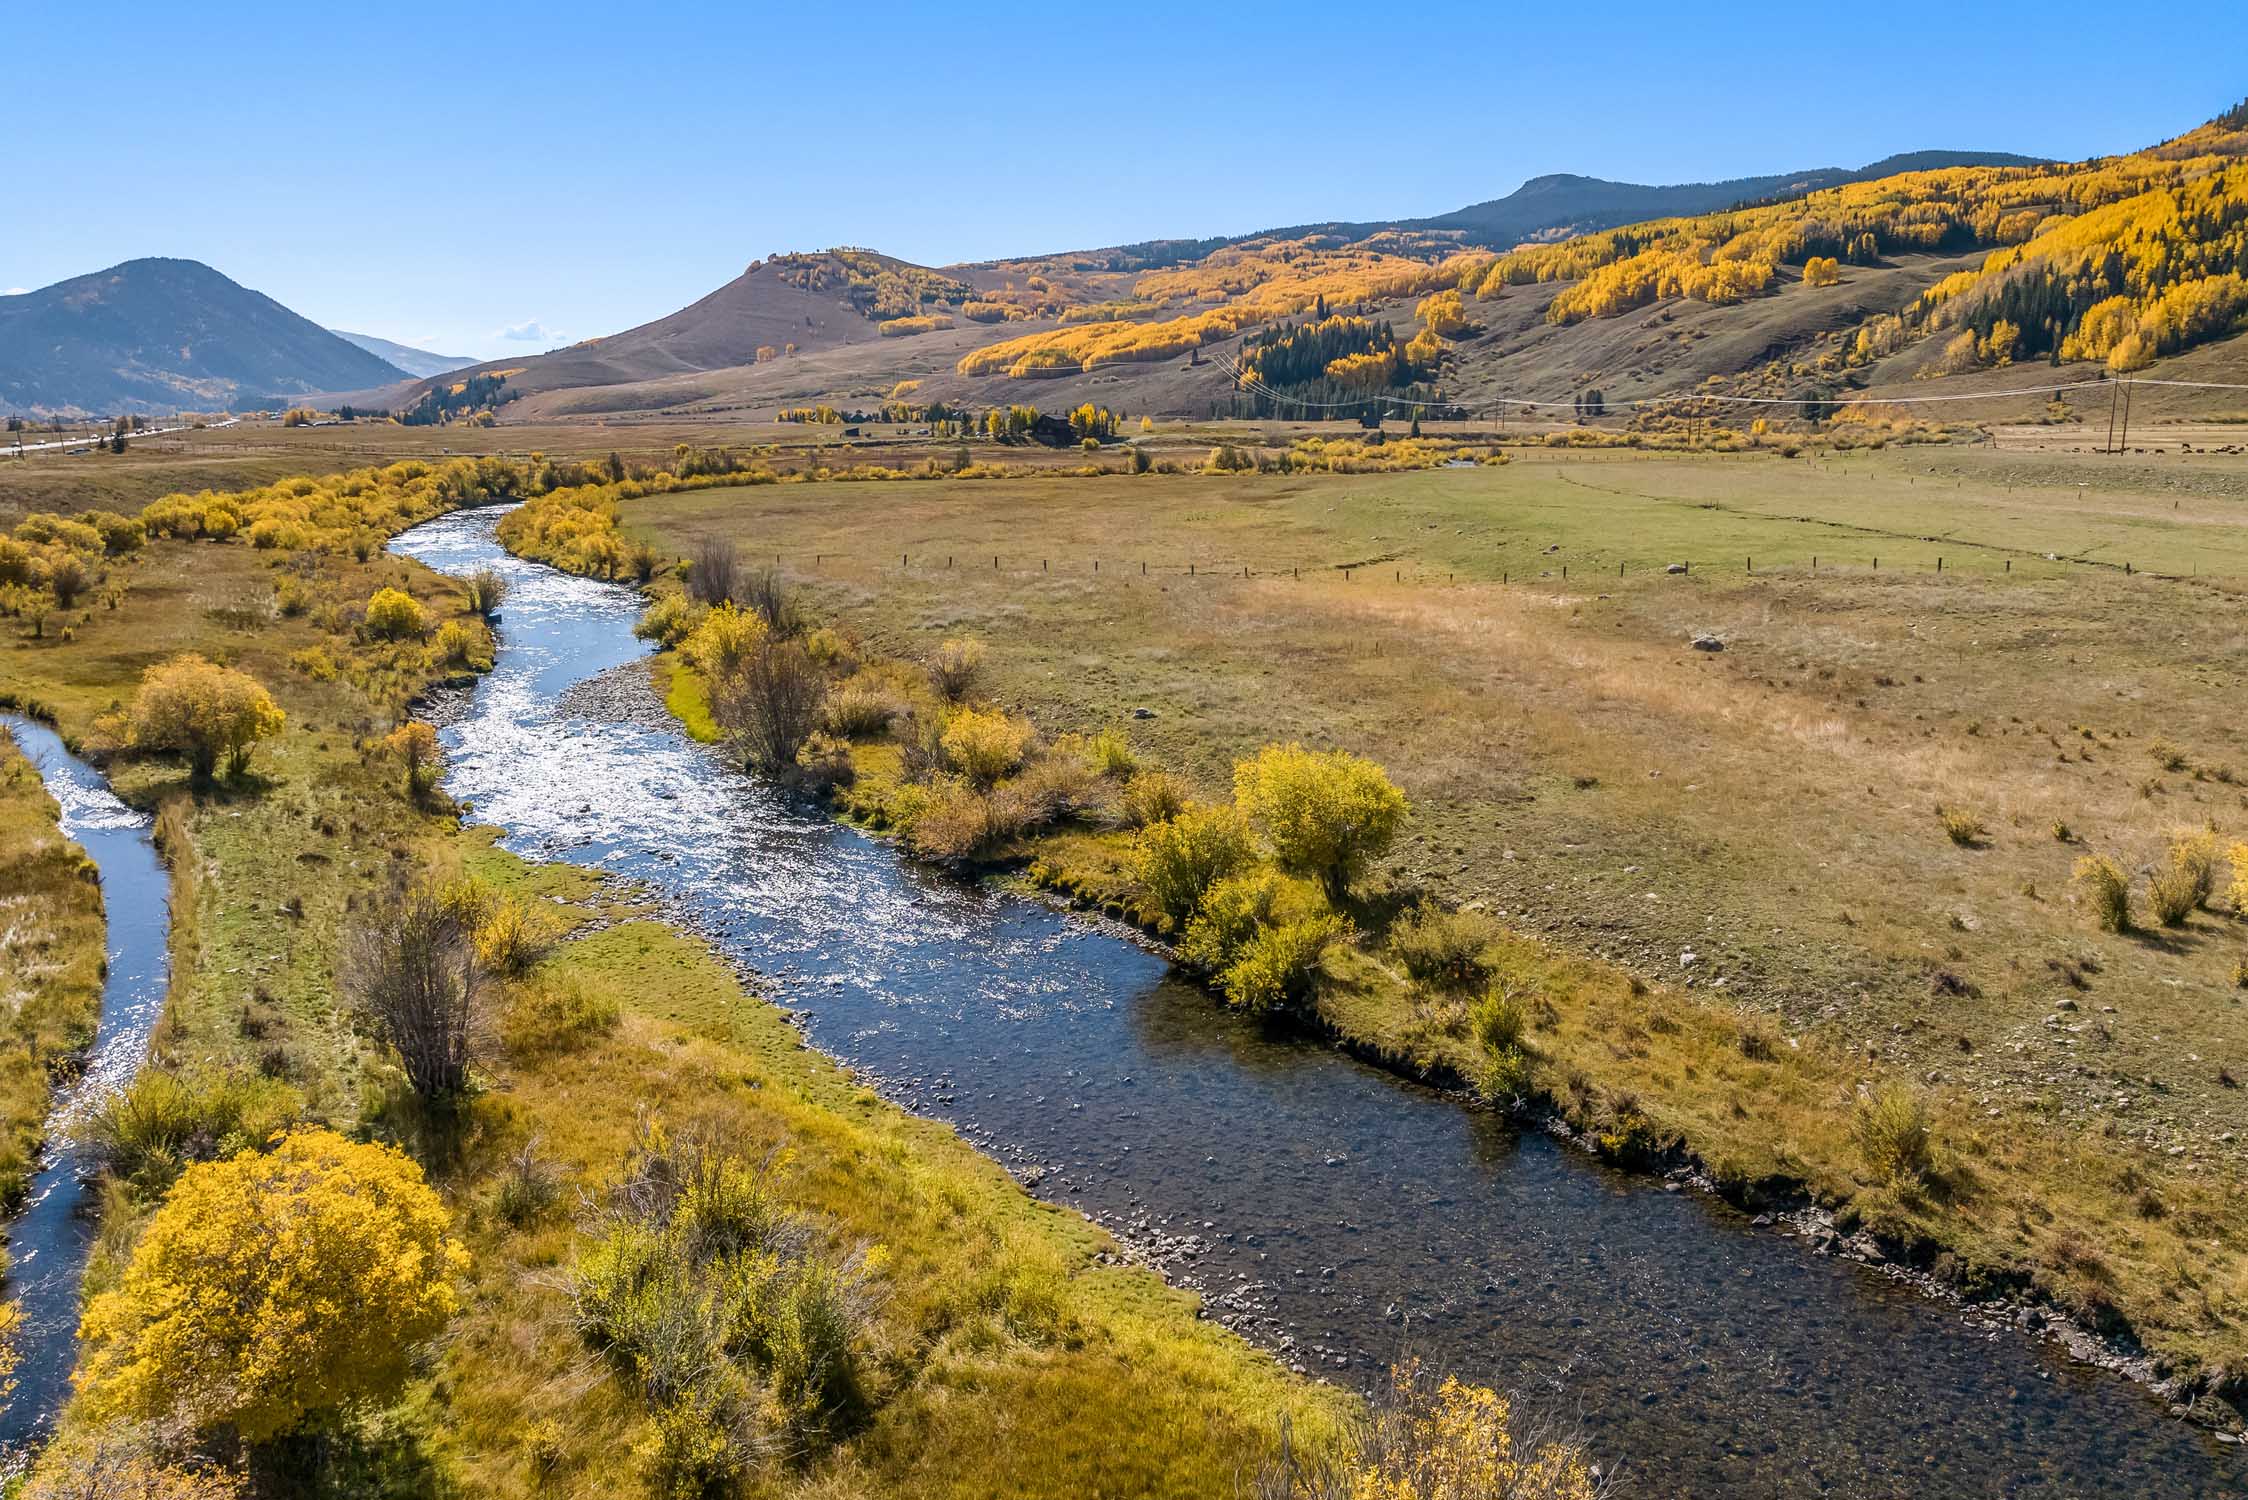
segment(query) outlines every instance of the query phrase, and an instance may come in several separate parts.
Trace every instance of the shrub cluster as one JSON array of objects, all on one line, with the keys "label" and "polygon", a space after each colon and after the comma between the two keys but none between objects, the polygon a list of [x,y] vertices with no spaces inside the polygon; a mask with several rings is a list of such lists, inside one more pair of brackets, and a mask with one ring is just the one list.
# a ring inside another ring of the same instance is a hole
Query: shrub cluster
[{"label": "shrub cluster", "polygon": [[658,1494],[704,1494],[741,1483],[770,1455],[812,1453],[859,1418],[866,1407],[862,1348],[871,1319],[869,1286],[859,1257],[829,1254],[812,1222],[784,1201],[771,1161],[756,1163],[708,1130],[669,1131],[659,1120],[644,1119],[590,1246],[571,1271],[570,1286],[577,1328],[638,1390],[651,1409],[650,1430],[637,1451]]}]

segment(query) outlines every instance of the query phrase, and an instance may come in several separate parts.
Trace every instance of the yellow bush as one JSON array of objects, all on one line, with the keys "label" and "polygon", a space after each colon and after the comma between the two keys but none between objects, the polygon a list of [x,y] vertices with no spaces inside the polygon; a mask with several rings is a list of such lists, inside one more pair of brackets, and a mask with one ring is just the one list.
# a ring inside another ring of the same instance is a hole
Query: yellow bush
[{"label": "yellow bush", "polygon": [[434,643],[438,659],[448,664],[467,667],[480,671],[489,670],[493,663],[493,644],[489,631],[479,623],[457,620],[447,620],[438,630]]},{"label": "yellow bush", "polygon": [[395,588],[383,587],[372,596],[366,608],[365,623],[370,634],[383,639],[396,640],[420,637],[426,629],[426,618],[419,604],[408,594]]},{"label": "yellow bush", "polygon": [[1255,857],[1247,821],[1239,810],[1233,806],[1191,807],[1143,829],[1134,846],[1135,874],[1157,908],[1182,924],[1198,909],[1207,891],[1217,882],[1246,867]]},{"label": "yellow bush", "polygon": [[233,775],[245,770],[254,743],[280,733],[286,717],[256,679],[190,652],[147,670],[126,718],[127,741],[137,749],[175,751],[185,755],[196,778],[209,779],[224,756]]},{"label": "yellow bush", "polygon": [[458,1306],[452,1279],[465,1271],[469,1257],[449,1235],[449,1215],[414,1163],[394,1149],[315,1130],[288,1135],[270,1152],[192,1166],[181,1175],[145,1229],[115,1289],[95,1297],[83,1316],[82,1400],[95,1420],[184,1420],[201,1429],[229,1425],[253,1443],[293,1430],[311,1415],[363,1397],[388,1398],[404,1383],[410,1348],[438,1333]]},{"label": "yellow bush", "polygon": [[2092,910],[2096,923],[2105,930],[2118,933],[2129,931],[2132,925],[2129,898],[2129,878],[2120,865],[2105,856],[2085,855],[2075,863],[2072,880]]},{"label": "yellow bush", "polygon": [[1261,827],[1281,867],[1319,880],[1332,900],[1340,900],[1351,880],[1386,849],[1409,812],[1408,801],[1377,764],[1344,751],[1317,752],[1295,744],[1266,747],[1256,758],[1236,764],[1236,798],[1243,811]]},{"label": "yellow bush", "polygon": [[406,787],[410,794],[418,795],[427,791],[435,779],[439,746],[437,733],[433,725],[415,719],[399,726],[383,740],[383,748],[399,760],[404,771]]},{"label": "yellow bush", "polygon": [[1518,1417],[1506,1395],[1447,1376],[1440,1383],[1425,1374],[1418,1360],[1408,1359],[1393,1368],[1387,1386],[1374,1394],[1341,1452],[1307,1458],[1287,1449],[1261,1474],[1256,1493],[1271,1500],[1562,1500],[1599,1500],[1608,1489],[1586,1450],[1574,1440],[1554,1436]]},{"label": "yellow bush", "polygon": [[980,786],[987,788],[1018,767],[1034,731],[1029,722],[996,710],[984,711],[963,707],[948,718],[940,741],[947,764]]},{"label": "yellow bush", "polygon": [[1929,1120],[1925,1104],[1917,1095],[1902,1086],[1891,1085],[1860,1099],[1856,1109],[1854,1131],[1866,1166],[1878,1183],[1919,1182],[1933,1170],[1933,1154]]},{"label": "yellow bush", "polygon": [[758,651],[768,632],[763,619],[754,611],[737,609],[731,602],[710,607],[679,648],[688,662],[712,684],[724,682],[739,672]]}]

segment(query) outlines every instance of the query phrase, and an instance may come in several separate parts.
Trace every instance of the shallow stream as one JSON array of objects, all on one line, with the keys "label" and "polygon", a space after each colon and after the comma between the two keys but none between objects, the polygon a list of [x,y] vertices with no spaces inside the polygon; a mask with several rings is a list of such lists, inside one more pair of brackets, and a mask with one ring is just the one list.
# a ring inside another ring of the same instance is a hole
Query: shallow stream
[{"label": "shallow stream", "polygon": [[674,918],[757,970],[768,997],[802,1014],[809,1038],[913,1110],[944,1118],[1051,1199],[1091,1214],[1207,1297],[1211,1311],[1285,1359],[1338,1381],[1367,1385],[1403,1347],[1575,1422],[1636,1495],[1669,1497],[2238,1496],[2248,1493],[2248,1455],[2170,1417],[2151,1393],[1855,1264],[1822,1257],[1697,1194],[1671,1192],[1302,1038],[1235,1019],[1124,934],[998,889],[949,880],[733,769],[674,729],[572,714],[564,691],[640,655],[635,592],[513,559],[496,545],[489,511],[459,513],[406,532],[394,549],[452,574],[490,566],[509,578],[497,664],[447,738],[450,788],[519,855],[608,869],[659,891]]}]

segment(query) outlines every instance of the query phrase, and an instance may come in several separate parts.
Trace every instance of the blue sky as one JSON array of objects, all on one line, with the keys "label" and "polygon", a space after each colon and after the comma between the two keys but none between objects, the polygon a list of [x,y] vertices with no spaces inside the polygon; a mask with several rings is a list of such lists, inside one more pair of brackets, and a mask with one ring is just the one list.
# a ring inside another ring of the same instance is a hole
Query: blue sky
[{"label": "blue sky", "polygon": [[624,328],[679,308],[768,253],[852,242],[929,263],[1342,219],[1441,213],[1555,170],[1646,182],[1700,180],[1863,161],[1930,146],[2074,157],[2127,150],[2182,130],[2248,94],[2248,6],[2167,3],[2159,25],[2103,4],[1795,6],[1344,4],[1318,0],[1109,6],[667,4],[418,6],[111,6],[82,34],[27,39],[0,90],[0,127],[17,181],[0,213],[0,290],[37,286],[141,255],[196,257],[324,324],[489,358]]}]

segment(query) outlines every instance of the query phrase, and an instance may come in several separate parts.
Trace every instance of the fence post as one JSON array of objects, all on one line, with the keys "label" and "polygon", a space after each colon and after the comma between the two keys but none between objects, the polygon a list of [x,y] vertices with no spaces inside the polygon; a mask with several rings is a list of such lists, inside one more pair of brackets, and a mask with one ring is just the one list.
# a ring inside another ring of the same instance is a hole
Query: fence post
[{"label": "fence post", "polygon": [[1940,554],[1936,559],[1935,571],[1940,574],[1943,570],[1943,560]]},{"label": "fence post", "polygon": [[1753,557],[1751,556],[1746,559],[1746,570],[1749,574],[1753,574]]},{"label": "fence post", "polygon": [[901,570],[908,568],[908,560],[907,555],[901,553]]},{"label": "fence post", "polygon": [[1144,561],[1141,565],[1141,572],[1144,577],[1147,573],[1147,565]]},{"label": "fence post", "polygon": [[1093,560],[1092,567],[1094,573],[1097,574],[1100,566],[1097,558]]},{"label": "fence post", "polygon": [[1872,568],[1874,571],[1878,571],[1878,558],[1877,556],[1872,559]]},{"label": "fence post", "polygon": [[2004,571],[2009,574],[2011,570],[2011,558],[2005,560],[2004,565]]},{"label": "fence post", "polygon": [[1042,558],[1041,563],[1041,567],[1042,573],[1049,571],[1049,564],[1048,560]]}]

